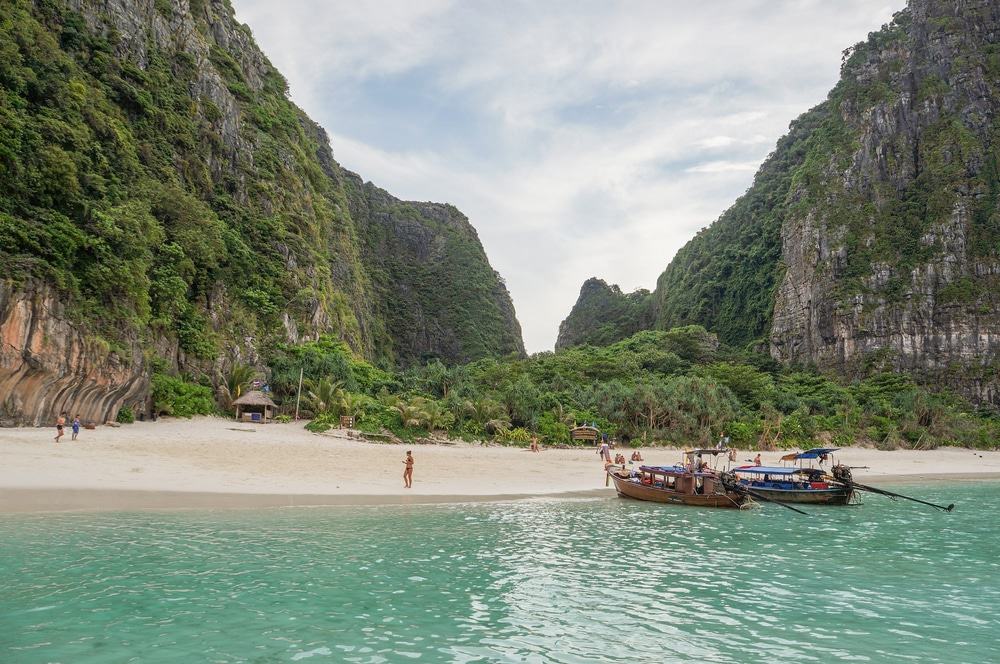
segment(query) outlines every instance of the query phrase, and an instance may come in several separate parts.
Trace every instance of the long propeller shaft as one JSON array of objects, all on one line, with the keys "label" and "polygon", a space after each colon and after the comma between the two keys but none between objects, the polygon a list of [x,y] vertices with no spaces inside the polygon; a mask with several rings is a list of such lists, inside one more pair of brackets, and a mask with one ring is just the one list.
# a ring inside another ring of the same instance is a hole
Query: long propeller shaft
[{"label": "long propeller shaft", "polygon": [[955,504],[950,504],[945,506],[926,501],[887,490],[862,484],[856,482],[852,482],[851,486],[858,489],[894,498],[901,498],[936,508],[948,512],[954,511]]}]

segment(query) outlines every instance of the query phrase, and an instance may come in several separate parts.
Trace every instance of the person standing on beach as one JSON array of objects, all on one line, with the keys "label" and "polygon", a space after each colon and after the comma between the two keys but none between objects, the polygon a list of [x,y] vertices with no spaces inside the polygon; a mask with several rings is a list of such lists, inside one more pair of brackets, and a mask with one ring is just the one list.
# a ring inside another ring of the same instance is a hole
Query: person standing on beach
[{"label": "person standing on beach", "polygon": [[404,488],[412,488],[412,479],[414,460],[411,451],[407,451],[405,460],[403,462],[405,466],[403,475],[404,483]]},{"label": "person standing on beach", "polygon": [[62,412],[57,419],[56,425],[57,433],[54,440],[58,443],[60,438],[64,435],[64,426],[66,422],[66,413]]},{"label": "person standing on beach", "polygon": [[80,418],[79,414],[76,414],[72,422],[72,433],[71,440],[76,441],[80,430]]},{"label": "person standing on beach", "polygon": [[604,438],[599,449],[599,453],[605,465],[613,463],[610,454],[610,446],[607,440]]}]

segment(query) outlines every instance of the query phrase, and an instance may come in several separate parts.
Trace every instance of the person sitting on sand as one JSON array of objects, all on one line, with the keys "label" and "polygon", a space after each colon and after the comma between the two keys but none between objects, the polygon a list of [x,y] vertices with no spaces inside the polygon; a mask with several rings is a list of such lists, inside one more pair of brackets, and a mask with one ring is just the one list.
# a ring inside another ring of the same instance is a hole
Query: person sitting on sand
[{"label": "person sitting on sand", "polygon": [[72,433],[71,440],[76,441],[80,430],[80,417],[78,413],[74,418],[72,422]]},{"label": "person sitting on sand", "polygon": [[731,448],[733,449],[730,449],[728,457],[730,462],[735,462],[737,459],[737,452],[735,448]]},{"label": "person sitting on sand", "polygon": [[62,412],[57,419],[56,425],[57,433],[54,440],[58,443],[60,438],[64,435],[64,426],[66,422],[66,413]]},{"label": "person sitting on sand", "polygon": [[641,462],[644,460],[639,450],[635,450],[631,455],[631,459],[632,461]]},{"label": "person sitting on sand", "polygon": [[756,466],[760,466],[762,462],[760,453],[757,453],[753,461],[754,465]]},{"label": "person sitting on sand", "polygon": [[624,466],[626,462],[625,456],[621,453],[620,452],[616,454],[614,463],[618,465],[622,465]]},{"label": "person sitting on sand", "polygon": [[411,451],[406,451],[406,457],[403,462],[405,466],[403,475],[404,483],[404,488],[412,488],[412,479],[414,460]]}]

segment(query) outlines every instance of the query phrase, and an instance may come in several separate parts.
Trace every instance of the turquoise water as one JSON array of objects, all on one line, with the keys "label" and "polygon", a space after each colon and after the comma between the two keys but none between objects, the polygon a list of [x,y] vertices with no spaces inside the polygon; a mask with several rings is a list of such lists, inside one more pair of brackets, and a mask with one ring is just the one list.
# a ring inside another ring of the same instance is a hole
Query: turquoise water
[{"label": "turquoise water", "polygon": [[295,508],[255,511],[25,515],[0,517],[0,662],[410,662],[582,662],[613,661],[686,662],[980,662],[1000,661],[1000,530],[1000,483],[908,487],[925,498],[960,504],[952,515],[872,496],[861,507],[811,508],[808,519],[773,506],[750,512],[671,507],[614,499],[407,507]]}]

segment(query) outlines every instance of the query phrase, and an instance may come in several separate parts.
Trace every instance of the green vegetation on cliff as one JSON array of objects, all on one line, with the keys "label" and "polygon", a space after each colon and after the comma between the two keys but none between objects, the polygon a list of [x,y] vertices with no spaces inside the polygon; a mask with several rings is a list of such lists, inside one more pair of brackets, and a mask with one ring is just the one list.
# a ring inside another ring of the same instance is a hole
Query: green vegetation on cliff
[{"label": "green vegetation on cliff", "polygon": [[[380,191],[377,205],[371,205],[371,187],[333,161],[325,133],[287,99],[287,83],[254,45],[248,29],[236,23],[228,2],[192,3],[189,14],[184,6],[138,1],[102,14],[85,4],[80,14],[60,0],[12,0],[0,8],[0,277],[19,282],[35,278],[55,285],[81,325],[113,345],[144,342],[183,368],[205,365],[247,339],[260,348],[298,336],[332,334],[363,355],[387,365],[436,355],[450,362],[524,352],[509,296],[466,219],[451,206],[403,203]],[[420,256],[415,246],[440,244],[447,250]],[[389,258],[385,251],[408,252],[413,260]]]},{"label": "green vegetation on cliff", "polygon": [[786,213],[786,205],[797,171],[807,160],[810,153],[824,150],[822,134],[815,131],[830,116],[826,106],[822,105],[797,119],[759,170],[750,189],[711,225],[701,231],[679,251],[658,279],[655,294],[656,326],[663,329],[683,324],[699,324],[717,333],[723,342],[734,345],[744,345],[765,336],[769,332],[775,290],[783,274],[781,266],[781,229]]},{"label": "green vegetation on cliff", "polygon": [[[1000,298],[1000,50],[1000,4],[986,0],[953,3],[942,0],[913,0],[890,23],[844,53],[840,80],[823,103],[799,117],[760,168],[746,194],[680,250],[659,277],[648,314],[657,330],[685,324],[703,325],[732,347],[766,346],[782,361],[814,365],[860,376],[871,361],[882,360],[887,368],[910,373],[919,381],[950,385],[978,402],[997,403],[996,363],[1000,353]],[[644,314],[631,309],[604,306],[600,316],[571,311],[572,334],[560,338],[560,347],[584,341],[603,343]],[[580,307],[593,305],[581,298]]]},{"label": "green vegetation on cliff", "polygon": [[626,338],[641,330],[649,329],[654,322],[651,311],[652,298],[650,292],[642,289],[626,294],[616,285],[610,285],[598,278],[590,278],[583,284],[578,298],[570,314],[560,325],[556,346],[557,350],[583,344],[598,346],[608,345]]}]

